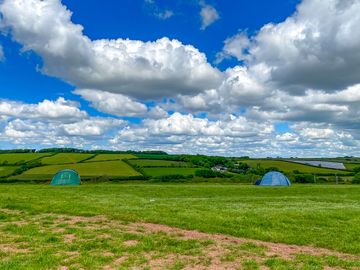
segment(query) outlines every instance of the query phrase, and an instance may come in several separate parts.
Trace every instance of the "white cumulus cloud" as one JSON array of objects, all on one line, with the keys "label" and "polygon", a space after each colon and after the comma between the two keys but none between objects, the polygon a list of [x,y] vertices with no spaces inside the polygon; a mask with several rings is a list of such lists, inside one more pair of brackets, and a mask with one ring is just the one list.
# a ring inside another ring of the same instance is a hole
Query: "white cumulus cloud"
[{"label": "white cumulus cloud", "polygon": [[204,30],[216,21],[220,19],[220,16],[217,11],[213,6],[209,5],[204,2],[201,1],[200,3],[201,7],[200,15],[201,19],[201,30]]},{"label": "white cumulus cloud", "polygon": [[[360,42],[360,1],[346,0],[330,0],[326,1],[320,0],[304,0],[297,6],[297,11],[283,22],[277,24],[269,23],[262,27],[258,33],[247,40],[243,34],[238,34],[226,41],[222,55],[231,55],[239,59],[246,59],[248,65],[264,64],[271,70],[271,82],[285,90],[296,93],[303,93],[307,88],[320,89],[327,91],[338,90],[360,82],[360,56],[359,52]],[[249,53],[244,56],[244,50]]]},{"label": "white cumulus cloud", "polygon": [[61,97],[55,101],[45,100],[36,104],[27,104],[25,103],[7,100],[0,100],[0,114],[5,116],[19,118],[36,119],[58,119],[66,121],[73,119],[81,119],[87,117],[87,113],[79,109],[79,105],[77,102],[66,100]]},{"label": "white cumulus cloud", "polygon": [[91,102],[91,105],[99,111],[114,115],[121,116],[119,117],[126,116],[144,116],[147,111],[147,106],[141,103],[132,100],[124,95],[111,93],[98,90],[90,89],[77,89],[74,93],[78,94],[84,99]]},{"label": "white cumulus cloud", "polygon": [[71,21],[72,13],[58,0],[4,0],[0,5],[0,11],[3,16],[2,24],[10,30],[13,38],[24,46],[23,50],[33,50],[42,57],[44,61],[43,72],[49,75],[59,77],[81,88],[98,89],[140,98],[149,98],[171,96],[175,93],[189,94],[215,87],[219,84],[222,76],[220,72],[208,63],[205,55],[192,46],[183,44],[179,41],[165,38],[150,42],[145,42],[137,40],[121,39],[107,40],[92,40],[83,34],[83,27]]}]

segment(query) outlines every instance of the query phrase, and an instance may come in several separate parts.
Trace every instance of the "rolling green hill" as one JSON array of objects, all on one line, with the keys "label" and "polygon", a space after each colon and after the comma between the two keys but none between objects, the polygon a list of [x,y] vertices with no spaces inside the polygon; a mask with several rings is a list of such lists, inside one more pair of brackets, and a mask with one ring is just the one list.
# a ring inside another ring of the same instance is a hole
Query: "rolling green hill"
[{"label": "rolling green hill", "polygon": [[2,166],[4,167],[0,167],[0,177],[5,177],[13,173],[18,167],[16,166]]},{"label": "rolling green hill", "polygon": [[26,162],[44,157],[51,155],[53,154],[49,153],[12,153],[10,154],[0,154],[0,164],[2,164],[5,162],[7,162],[9,164],[15,164],[22,161],[25,162]]},{"label": "rolling green hill", "polygon": [[99,154],[90,159],[85,161],[86,162],[104,161],[118,160],[129,159],[136,158],[134,155],[130,154]]},{"label": "rolling green hill", "polygon": [[59,153],[55,155],[50,157],[46,157],[41,159],[42,164],[50,165],[63,164],[77,163],[84,160],[94,156],[93,154],[70,153]]},{"label": "rolling green hill", "polygon": [[51,179],[56,172],[63,169],[72,169],[77,171],[82,178],[99,176],[120,177],[137,176],[142,175],[122,161],[105,161],[103,162],[93,162],[73,164],[51,165],[39,167],[34,168],[29,170],[18,176],[11,177],[12,179],[25,180],[37,180]]}]

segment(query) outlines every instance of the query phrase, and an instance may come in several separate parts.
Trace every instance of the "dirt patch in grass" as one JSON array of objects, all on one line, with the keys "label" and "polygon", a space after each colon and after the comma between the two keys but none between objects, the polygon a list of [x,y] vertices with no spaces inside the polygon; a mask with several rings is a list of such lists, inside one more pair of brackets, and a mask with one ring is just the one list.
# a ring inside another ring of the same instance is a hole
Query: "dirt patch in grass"
[{"label": "dirt patch in grass", "polygon": [[[165,225],[149,223],[133,223],[127,224],[101,216],[88,217],[60,215],[54,214],[28,215],[23,212],[14,212],[10,210],[5,210],[10,214],[18,213],[17,222],[35,225],[34,231],[40,242],[36,244],[37,238],[32,239],[25,243],[17,243],[11,239],[27,236],[20,230],[0,232],[0,252],[5,253],[7,258],[11,258],[12,254],[38,252],[43,248],[53,247],[55,254],[65,257],[58,265],[58,269],[69,269],[70,266],[77,265],[81,268],[86,269],[90,266],[85,264],[90,260],[92,266],[98,269],[177,269],[194,270],[257,269],[278,269],[269,264],[289,264],[288,268],[295,269],[305,267],[306,259],[300,261],[299,256],[309,256],[323,265],[323,269],[360,269],[360,264],[355,263],[360,261],[360,256],[350,255],[321,248],[273,243],[218,234],[205,233],[194,230],[186,230]],[[339,260],[347,260],[346,263],[352,263],[356,267],[338,266],[334,267],[332,263],[325,261],[325,256],[331,256]],[[12,224],[11,218],[9,221],[3,223]],[[32,250],[25,249],[30,245]],[[36,230],[42,233],[37,235]]]},{"label": "dirt patch in grass", "polygon": [[139,242],[136,240],[128,240],[122,243],[124,244],[124,245],[128,247],[136,246]]},{"label": "dirt patch in grass", "polygon": [[210,234],[197,231],[193,230],[185,230],[164,225],[160,224],[144,223],[134,223],[129,225],[132,227],[138,227],[143,228],[148,231],[155,232],[162,232],[173,235],[177,235],[181,238],[185,239],[210,240],[221,246],[226,245],[239,245],[248,243],[252,243],[257,246],[267,248],[266,255],[270,257],[273,256],[277,256],[281,257],[285,259],[291,259],[294,255],[303,253],[316,256],[335,256],[341,258],[349,258],[360,259],[360,257],[329,250],[327,249],[319,248],[308,246],[301,246],[267,242],[242,238],[235,237],[219,234]]},{"label": "dirt patch in grass", "polygon": [[64,242],[67,243],[72,243],[74,240],[75,242],[76,236],[75,234],[67,234],[65,235],[64,236]]},{"label": "dirt patch in grass", "polygon": [[0,244],[0,252],[13,254],[24,253],[29,253],[30,251],[29,249],[23,248],[18,247],[18,245],[14,243],[15,244]]},{"label": "dirt patch in grass", "polygon": [[56,223],[64,223],[68,225],[73,225],[81,223],[98,223],[104,222],[109,220],[104,216],[83,217],[81,216],[70,216],[60,215],[58,219],[53,222]]}]

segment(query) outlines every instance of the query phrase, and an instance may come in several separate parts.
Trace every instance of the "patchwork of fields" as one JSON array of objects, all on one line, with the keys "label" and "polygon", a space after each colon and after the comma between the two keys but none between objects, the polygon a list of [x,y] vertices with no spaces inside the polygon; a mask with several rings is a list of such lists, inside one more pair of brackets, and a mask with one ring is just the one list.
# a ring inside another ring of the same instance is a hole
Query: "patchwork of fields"
[{"label": "patchwork of fields", "polygon": [[[56,172],[66,168],[77,170],[83,179],[88,179],[105,176],[111,179],[134,179],[133,177],[141,176],[141,179],[150,178],[158,178],[173,176],[182,176],[186,178],[194,176],[196,171],[207,169],[189,162],[170,160],[178,157],[156,154],[99,154],[77,153],[16,153],[14,154],[0,154],[0,178],[7,178],[12,181],[18,180],[25,181],[30,180],[49,181]],[[334,178],[335,175],[342,176],[342,180],[348,182],[352,180],[352,171],[360,167],[355,158],[349,160],[335,159],[326,160],[331,161],[343,162],[347,170],[339,170],[324,168],[280,160],[268,159],[248,159],[239,161],[247,164],[254,169],[260,167],[264,169],[275,168],[289,174],[296,172],[304,174],[313,174],[319,176],[330,176]],[[20,173],[13,175],[15,170],[21,168]],[[28,163],[35,164],[35,166],[26,167]]]}]

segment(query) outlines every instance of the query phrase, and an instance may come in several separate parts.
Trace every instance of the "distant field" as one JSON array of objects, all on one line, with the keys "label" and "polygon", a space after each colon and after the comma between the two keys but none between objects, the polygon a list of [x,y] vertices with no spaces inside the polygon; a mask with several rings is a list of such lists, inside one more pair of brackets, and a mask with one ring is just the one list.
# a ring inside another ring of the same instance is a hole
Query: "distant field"
[{"label": "distant field", "polygon": [[9,175],[13,173],[18,167],[16,166],[3,166],[5,167],[0,167],[0,177],[4,177]]},{"label": "distant field", "polygon": [[349,170],[353,170],[355,168],[360,168],[360,163],[344,163],[345,167]]},{"label": "distant field", "polygon": [[335,158],[323,159],[326,160],[338,162],[349,163],[360,163],[360,158],[356,158],[357,157],[353,158]]},{"label": "distant field", "polygon": [[103,161],[118,160],[127,159],[136,158],[134,155],[130,154],[99,154],[94,157],[90,159],[85,161],[86,162]]},{"label": "distant field", "polygon": [[304,165],[308,165],[312,166],[325,168],[330,169],[342,170],[346,170],[346,168],[343,163],[343,162],[326,161],[322,160],[305,160],[294,159],[290,160],[285,160],[287,161],[295,163],[303,164]]},{"label": "distant field", "polygon": [[168,168],[162,167],[164,168],[145,168],[143,169],[144,171],[147,175],[155,177],[167,175],[177,175],[175,174],[182,175],[194,175],[195,171],[200,169],[198,168]]},{"label": "distant field", "polygon": [[68,168],[75,170],[82,176],[117,176],[121,177],[126,176],[136,176],[141,175],[125,163],[121,161],[106,161],[102,162],[94,162],[73,164],[53,165],[38,167],[29,170],[23,173],[22,175],[13,177],[20,180],[25,179],[37,180],[35,178],[39,177],[39,180],[47,179],[53,175],[60,170]]},{"label": "distant field", "polygon": [[135,160],[130,160],[130,163],[142,167],[190,167],[191,165],[191,164],[184,162],[172,161],[162,160],[139,159]]},{"label": "distant field", "polygon": [[21,161],[25,161],[25,162],[40,158],[42,157],[52,155],[48,153],[15,153],[13,154],[0,154],[0,164],[1,164],[6,161],[9,163],[7,164],[14,164]]},{"label": "distant field", "polygon": [[171,155],[167,155],[153,154],[136,154],[136,157],[143,159],[150,159],[163,160],[161,159],[171,160],[173,158],[177,158]]},{"label": "distant field", "polygon": [[42,164],[50,165],[63,164],[73,163],[77,163],[85,159],[89,158],[94,155],[92,154],[72,153],[59,153],[55,155],[50,157],[42,158],[41,160]]},{"label": "distant field", "polygon": [[318,168],[316,167],[299,164],[289,162],[274,160],[245,160],[241,161],[255,168],[259,163],[262,168],[268,168],[275,167],[285,172],[292,172],[295,170],[297,170],[303,173],[307,173],[326,174],[339,174],[346,173],[339,170],[328,169],[324,168]]}]

